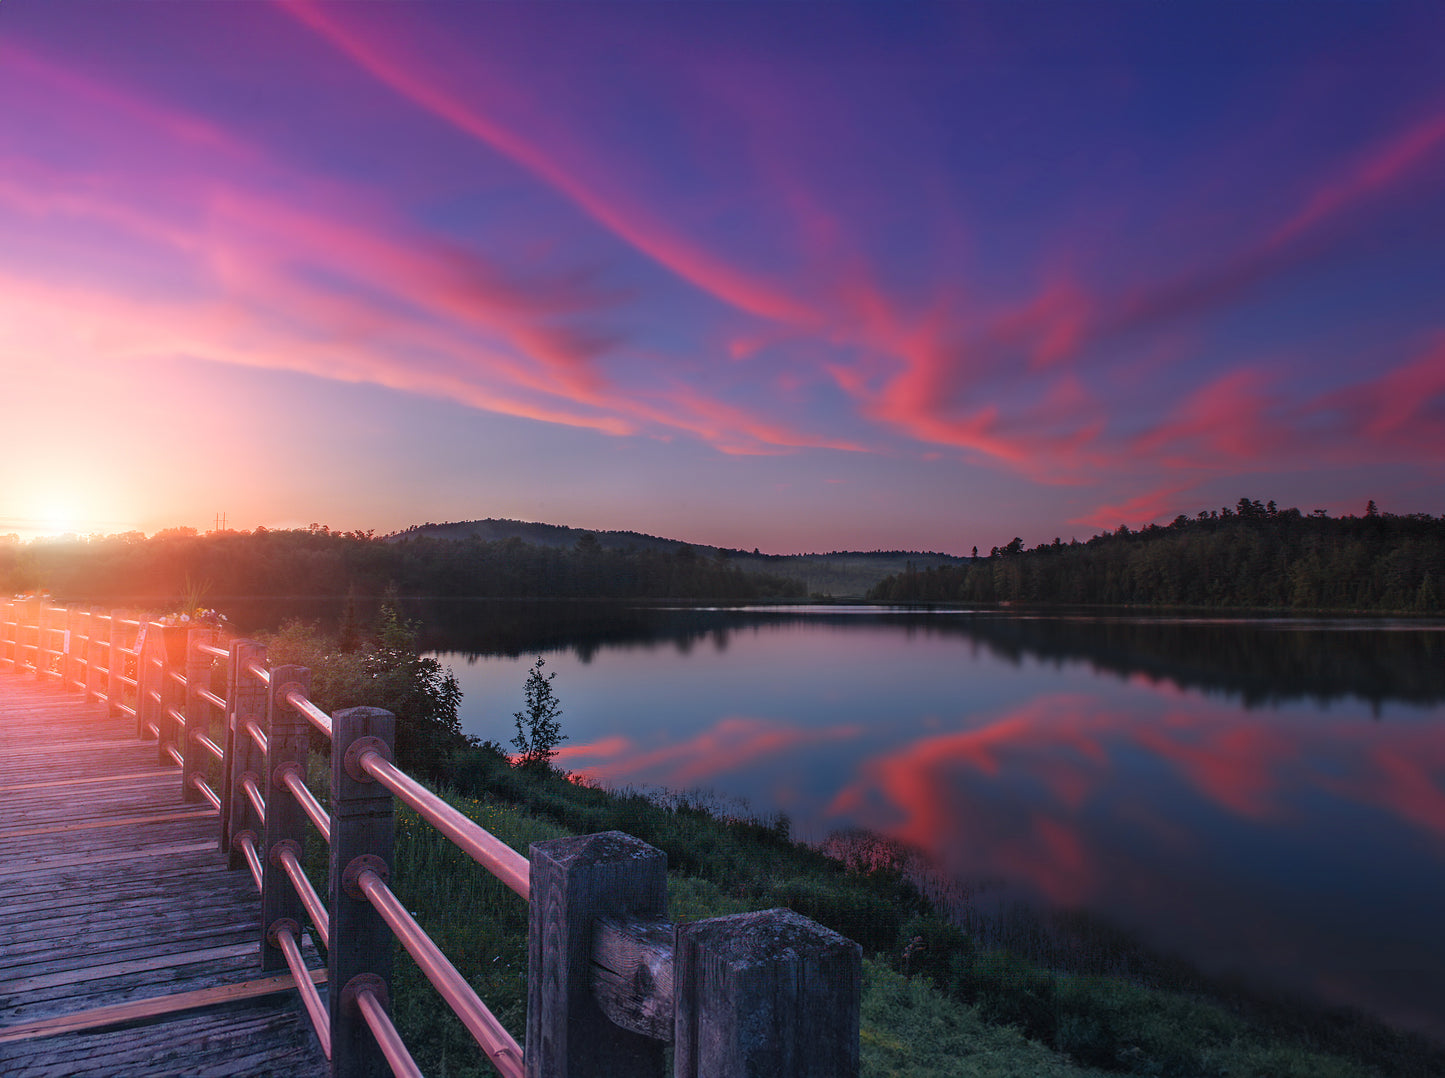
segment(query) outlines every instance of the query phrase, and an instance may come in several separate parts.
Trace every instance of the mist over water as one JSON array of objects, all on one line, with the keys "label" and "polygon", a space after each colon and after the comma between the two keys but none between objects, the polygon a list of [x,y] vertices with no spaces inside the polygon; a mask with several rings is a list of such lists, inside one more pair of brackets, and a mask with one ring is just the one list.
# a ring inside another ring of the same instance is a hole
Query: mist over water
[{"label": "mist over water", "polygon": [[425,611],[432,645],[462,683],[464,727],[474,736],[508,742],[529,663],[543,654],[564,707],[560,766],[614,786],[702,789],[761,816],[787,813],[796,836],[815,842],[857,826],[920,848],[946,880],[984,906],[1024,899],[1049,909],[1082,909],[1212,973],[1373,1013],[1445,1039],[1445,943],[1437,924],[1445,887],[1445,624],[1421,622],[1110,618],[859,610],[623,609],[581,604],[451,604]]}]

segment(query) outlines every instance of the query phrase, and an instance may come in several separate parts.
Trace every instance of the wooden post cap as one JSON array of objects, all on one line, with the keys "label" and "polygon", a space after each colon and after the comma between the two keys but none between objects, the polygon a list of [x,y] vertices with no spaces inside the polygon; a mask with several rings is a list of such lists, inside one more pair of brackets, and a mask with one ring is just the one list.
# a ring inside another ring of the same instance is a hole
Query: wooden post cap
[{"label": "wooden post cap", "polygon": [[861,947],[849,939],[788,909],[777,909],[710,919],[676,926],[675,955],[675,1076],[698,1078],[857,1078],[860,1062]]}]

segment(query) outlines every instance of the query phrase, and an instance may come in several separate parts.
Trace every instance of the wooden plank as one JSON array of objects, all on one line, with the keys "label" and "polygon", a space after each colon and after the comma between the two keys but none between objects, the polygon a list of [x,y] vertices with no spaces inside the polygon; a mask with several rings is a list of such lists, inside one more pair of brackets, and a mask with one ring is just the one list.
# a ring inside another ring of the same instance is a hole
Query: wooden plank
[{"label": "wooden plank", "polygon": [[176,769],[169,769],[80,778],[75,778],[45,782],[0,786],[0,793],[9,793],[37,789],[47,789],[56,787],[121,782],[133,783],[140,780],[158,777],[174,777]]},{"label": "wooden plank", "polygon": [[217,844],[211,840],[200,840],[192,842],[139,847],[102,853],[80,854],[63,857],[39,857],[28,860],[16,859],[0,865],[0,879],[22,876],[30,877],[48,873],[56,869],[89,867],[119,861],[127,861],[151,857],[172,857],[179,854],[209,852],[215,850]]},{"label": "wooden plank", "polygon": [[0,839],[27,837],[36,835],[71,832],[90,829],[183,820],[203,819],[216,816],[215,810],[208,805],[201,811],[195,811],[147,816],[125,817],[101,821],[82,821],[77,823],[38,828],[6,830],[0,831]]},{"label": "wooden plank", "polygon": [[[215,844],[217,814],[207,806],[184,806],[178,769],[156,767],[156,744],[133,738],[134,721],[35,678],[0,675],[0,727],[6,738],[0,768],[0,951],[0,1073],[9,1078],[269,1074],[321,1078],[329,1071],[314,1035],[289,993],[296,990],[289,970],[263,977],[257,947],[261,913],[249,875],[228,870]],[[320,962],[307,940],[307,965]]]},{"label": "wooden plank", "polygon": [[197,963],[219,958],[243,957],[254,953],[254,944],[247,943],[174,954],[156,955],[148,958],[94,965],[81,970],[68,970],[46,975],[28,977],[6,983],[5,987],[11,991],[18,992],[67,984]]},{"label": "wooden plank", "polygon": [[303,1017],[264,1000],[231,1006],[228,1013],[215,1015],[205,1012],[178,1015],[149,1025],[129,1026],[101,1032],[64,1034],[44,1041],[0,1045],[0,1069],[10,1078],[148,1078],[152,1077],[233,1078],[237,1075],[284,1075],[288,1078],[321,1078],[330,1072]]},{"label": "wooden plank", "polygon": [[[0,1027],[0,1044],[53,1036],[62,1033],[102,1029],[108,1026],[292,991],[296,986],[293,975],[289,972],[239,983],[135,1001],[131,1003],[91,1009],[63,1016],[10,1027]],[[325,969],[310,970],[311,981],[317,984],[325,983],[327,974]]]}]

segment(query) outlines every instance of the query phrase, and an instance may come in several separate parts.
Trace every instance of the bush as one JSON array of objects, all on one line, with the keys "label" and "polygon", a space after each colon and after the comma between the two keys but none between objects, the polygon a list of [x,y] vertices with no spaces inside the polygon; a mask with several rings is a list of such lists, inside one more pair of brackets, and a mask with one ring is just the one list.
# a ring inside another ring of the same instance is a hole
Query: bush
[{"label": "bush", "polygon": [[438,780],[449,773],[452,758],[471,742],[461,729],[458,708],[462,693],[454,675],[435,660],[417,655],[417,624],[402,621],[393,605],[384,603],[371,633],[357,637],[351,650],[343,649],[340,642],[315,626],[292,620],[266,641],[271,665],[294,664],[308,667],[312,672],[311,699],[328,712],[355,706],[382,707],[396,715],[396,755],[400,768]]}]

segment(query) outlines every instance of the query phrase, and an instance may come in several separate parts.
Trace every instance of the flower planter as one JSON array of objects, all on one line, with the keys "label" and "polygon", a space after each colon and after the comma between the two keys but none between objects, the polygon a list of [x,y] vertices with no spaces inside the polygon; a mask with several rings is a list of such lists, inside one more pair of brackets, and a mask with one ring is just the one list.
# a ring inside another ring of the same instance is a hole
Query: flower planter
[{"label": "flower planter", "polygon": [[191,626],[187,624],[161,626],[161,634],[165,647],[168,666],[183,670],[187,660],[188,637]]}]

